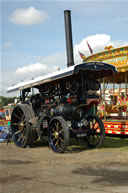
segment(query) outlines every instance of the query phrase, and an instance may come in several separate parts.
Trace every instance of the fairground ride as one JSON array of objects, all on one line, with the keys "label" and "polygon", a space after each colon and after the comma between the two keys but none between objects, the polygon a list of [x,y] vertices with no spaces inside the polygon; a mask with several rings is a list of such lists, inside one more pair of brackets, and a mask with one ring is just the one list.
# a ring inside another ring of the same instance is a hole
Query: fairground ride
[{"label": "fairground ride", "polygon": [[[99,116],[103,119],[106,134],[127,135],[128,137],[128,46],[118,48],[114,48],[111,46],[107,46],[109,47],[105,47],[105,51],[98,53],[92,55],[88,57],[83,59],[84,62],[95,61],[100,61],[114,65],[117,69],[118,73],[110,77],[105,78],[101,81],[103,81],[103,85],[101,95],[101,102],[98,108],[98,112]],[[106,88],[110,88],[111,85],[114,88],[110,89]]]}]

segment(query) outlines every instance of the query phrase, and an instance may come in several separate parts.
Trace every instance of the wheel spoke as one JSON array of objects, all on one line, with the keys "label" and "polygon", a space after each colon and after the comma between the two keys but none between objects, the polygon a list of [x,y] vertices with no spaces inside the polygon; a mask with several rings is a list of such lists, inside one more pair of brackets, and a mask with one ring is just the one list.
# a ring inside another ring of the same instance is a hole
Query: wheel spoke
[{"label": "wheel spoke", "polygon": [[22,133],[18,140],[18,142],[22,139],[23,135],[23,133]]},{"label": "wheel spoke", "polygon": [[97,134],[96,136],[98,140],[100,139],[100,135]]},{"label": "wheel spoke", "polygon": [[53,126],[52,128],[53,132],[55,133],[56,132]]},{"label": "wheel spoke", "polygon": [[52,133],[53,139],[56,139],[55,134],[56,133]]},{"label": "wheel spoke", "polygon": [[95,130],[99,129],[99,124],[95,129]]},{"label": "wheel spoke", "polygon": [[13,115],[20,120],[21,120],[21,117],[20,117],[16,114]]},{"label": "wheel spoke", "polygon": [[96,145],[97,141],[95,136],[93,136],[93,141],[94,145]]},{"label": "wheel spoke", "polygon": [[95,132],[91,137],[90,143],[91,141],[92,145],[96,145],[97,143],[100,139],[99,135],[98,134],[98,138]]},{"label": "wheel spoke", "polygon": [[13,123],[13,125],[19,126],[20,125],[20,121],[19,123]]},{"label": "wheel spoke", "polygon": [[57,131],[59,131],[59,122],[56,122],[55,125]]},{"label": "wheel spoke", "polygon": [[61,144],[61,148],[63,146],[63,142],[61,141],[60,140]]},{"label": "wheel spoke", "polygon": [[60,134],[64,133],[64,129],[63,128],[59,131],[59,135]]},{"label": "wheel spoke", "polygon": [[96,120],[94,119],[92,120],[93,128],[96,123]]},{"label": "wheel spoke", "polygon": [[59,139],[58,141],[57,148],[60,149],[61,147],[59,144]]},{"label": "wheel spoke", "polygon": [[59,138],[62,143],[64,142],[64,141],[60,136]]},{"label": "wheel spoke", "polygon": [[93,129],[93,123],[94,122],[90,121],[90,129]]},{"label": "wheel spoke", "polygon": [[25,115],[23,114],[21,121],[22,122],[26,121],[25,120]]},{"label": "wheel spoke", "polygon": [[21,130],[19,130],[15,132],[15,135],[19,134],[20,132],[21,134]]},{"label": "wheel spoke", "polygon": [[24,142],[25,138],[25,136],[23,136],[22,139],[22,144]]},{"label": "wheel spoke", "polygon": [[57,147],[59,139],[58,138],[55,144],[56,148]]},{"label": "wheel spoke", "polygon": [[99,127],[99,124],[96,120],[94,128],[96,131]]},{"label": "wheel spoke", "polygon": [[56,137],[55,139],[55,135],[54,138],[51,140],[55,141]]}]

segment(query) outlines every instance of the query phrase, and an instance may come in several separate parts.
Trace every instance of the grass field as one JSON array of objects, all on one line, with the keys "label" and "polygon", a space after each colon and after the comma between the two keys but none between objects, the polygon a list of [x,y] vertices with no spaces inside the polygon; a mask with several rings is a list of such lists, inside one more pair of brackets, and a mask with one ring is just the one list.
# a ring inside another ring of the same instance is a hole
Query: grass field
[{"label": "grass field", "polygon": [[[126,138],[116,137],[106,136],[103,144],[99,149],[99,150],[102,149],[100,150],[110,151],[114,149],[116,150],[117,149],[121,149],[119,150],[124,151],[128,150],[128,137]],[[77,141],[73,139],[72,139],[70,143],[69,150],[73,151],[77,150],[75,151],[79,150],[77,151],[82,151],[86,149],[90,149],[89,148],[85,143],[84,141]]]},{"label": "grass field", "polygon": [[127,138],[113,137],[108,137],[106,136],[103,146],[100,148],[104,149],[102,148],[106,149],[104,148],[108,149],[115,148],[120,148],[122,150],[128,150],[128,136]]},{"label": "grass field", "polygon": [[[124,151],[128,150],[128,136],[127,138],[125,137],[126,138],[116,137],[106,136],[103,144],[99,149],[103,150],[104,149],[106,151],[110,151],[114,149],[121,149],[119,150]],[[71,151],[82,151],[88,149],[89,149],[89,148],[83,140],[78,141],[75,139],[70,139],[70,143],[68,148],[70,152]],[[45,146],[49,146],[47,140],[42,140],[44,141],[37,141],[31,146],[34,148],[42,147]],[[13,143],[12,141],[11,143]]]}]

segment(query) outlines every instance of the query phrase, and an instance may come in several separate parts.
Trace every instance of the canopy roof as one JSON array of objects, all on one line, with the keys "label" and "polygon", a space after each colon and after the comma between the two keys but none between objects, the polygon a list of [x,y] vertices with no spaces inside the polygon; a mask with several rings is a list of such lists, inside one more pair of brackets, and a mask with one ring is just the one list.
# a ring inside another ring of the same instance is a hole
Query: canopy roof
[{"label": "canopy roof", "polygon": [[126,46],[124,47],[116,48],[101,52],[100,53],[94,54],[88,57],[83,60],[84,62],[93,61],[102,61],[107,63],[110,64],[114,65],[117,69],[118,73],[111,77],[107,78],[107,80],[105,81],[113,83],[114,82],[118,84],[119,83],[128,83],[128,46]]},{"label": "canopy roof", "polygon": [[118,72],[123,72],[128,71],[128,46],[123,47],[117,48],[116,48],[101,52],[94,54],[84,59],[84,62],[93,61],[102,61],[113,65],[117,67]]},{"label": "canopy roof", "polygon": [[116,68],[112,65],[102,62],[87,62],[80,64],[69,67],[62,70],[56,71],[58,72],[51,73],[47,75],[38,77],[33,79],[18,83],[19,84],[13,85],[7,89],[7,92],[10,92],[18,90],[22,90],[27,88],[36,87],[40,85],[52,82],[58,80],[58,81],[64,78],[77,75],[82,72],[84,73],[84,77],[86,77],[86,79],[100,79],[105,77],[110,76],[117,73],[117,72]]}]

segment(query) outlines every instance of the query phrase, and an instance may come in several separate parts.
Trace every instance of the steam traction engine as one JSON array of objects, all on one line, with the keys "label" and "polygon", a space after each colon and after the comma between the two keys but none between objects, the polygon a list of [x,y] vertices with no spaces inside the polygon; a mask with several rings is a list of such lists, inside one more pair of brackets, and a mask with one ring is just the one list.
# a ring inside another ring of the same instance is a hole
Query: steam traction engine
[{"label": "steam traction engine", "polygon": [[[33,79],[29,81],[23,82],[8,88],[8,92],[19,90],[21,91],[20,101],[15,107],[12,113],[11,124],[13,139],[16,145],[20,147],[25,147],[32,144],[37,138],[43,138],[44,136],[48,137],[49,144],[54,152],[61,153],[65,151],[69,143],[70,137],[81,138],[85,140],[89,146],[94,147],[100,147],[104,141],[105,133],[104,126],[101,120],[96,116],[92,114],[89,114],[89,111],[93,105],[97,105],[99,101],[99,97],[97,92],[100,88],[100,83],[98,80],[105,77],[116,73],[116,70],[114,66],[105,63],[99,62],[93,62],[83,63],[78,65],[74,65],[72,43],[71,30],[70,11],[65,11],[65,25],[66,29],[67,51],[68,68],[43,76]],[[38,91],[35,95],[31,94],[35,87]]]}]

